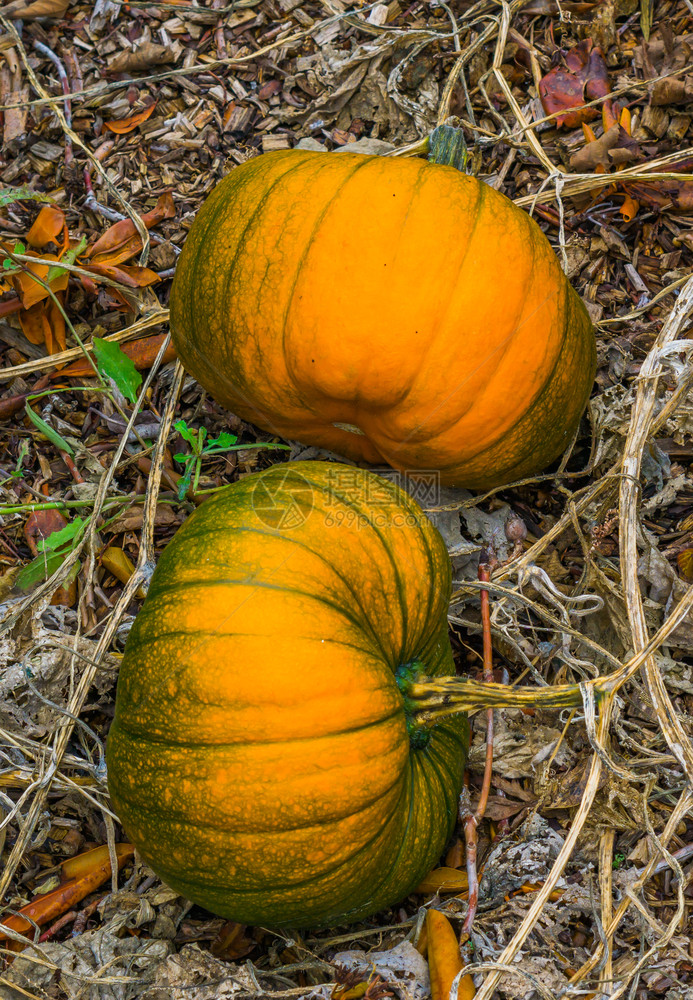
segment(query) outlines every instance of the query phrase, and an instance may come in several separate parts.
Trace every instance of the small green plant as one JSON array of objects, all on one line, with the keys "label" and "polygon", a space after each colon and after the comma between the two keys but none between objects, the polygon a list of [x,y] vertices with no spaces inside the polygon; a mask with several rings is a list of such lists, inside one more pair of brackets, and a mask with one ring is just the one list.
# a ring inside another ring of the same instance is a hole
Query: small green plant
[{"label": "small green plant", "polygon": [[19,479],[23,478],[23,464],[29,452],[29,442],[25,439],[21,441],[16,464],[14,469],[7,474],[6,479]]},{"label": "small green plant", "polygon": [[203,459],[208,457],[226,452],[262,448],[285,449],[289,446],[269,443],[237,444],[237,436],[223,431],[218,437],[207,440],[208,432],[203,426],[197,430],[189,428],[185,420],[179,420],[173,426],[191,446],[191,453],[178,453],[173,456],[174,460],[184,465],[183,473],[178,485],[178,497],[181,501],[191,488],[193,493],[197,492]]},{"label": "small green plant", "polygon": [[[15,263],[9,255],[7,251],[3,251],[2,267],[4,275],[7,276],[12,273],[16,273],[22,270],[22,266]],[[24,243],[20,241],[16,241],[15,245],[11,248],[9,252],[15,254],[25,254],[26,250],[26,247]]]},{"label": "small green plant", "polygon": [[614,854],[612,865],[612,869],[616,870],[622,867],[626,859],[625,855],[620,853]]},{"label": "small green plant", "polygon": [[82,237],[78,244],[73,247],[68,248],[62,256],[59,263],[50,267],[45,280],[49,283],[56,278],[66,273],[66,269],[62,265],[64,264],[75,265],[78,257],[86,248],[88,242],[86,237]]},{"label": "small green plant", "polygon": [[16,187],[8,186],[0,188],[0,207],[5,207],[19,201],[28,200],[52,203],[52,199],[44,193],[39,191],[33,191],[26,184]]},{"label": "small green plant", "polygon": [[[15,584],[19,589],[26,590],[44,580],[48,579],[63,562],[77,544],[87,524],[87,519],[75,518],[74,520],[45,538],[37,539],[37,547],[39,554],[32,562],[23,567],[17,576]],[[62,584],[66,587],[80,570],[80,562],[73,567],[69,579]]]}]

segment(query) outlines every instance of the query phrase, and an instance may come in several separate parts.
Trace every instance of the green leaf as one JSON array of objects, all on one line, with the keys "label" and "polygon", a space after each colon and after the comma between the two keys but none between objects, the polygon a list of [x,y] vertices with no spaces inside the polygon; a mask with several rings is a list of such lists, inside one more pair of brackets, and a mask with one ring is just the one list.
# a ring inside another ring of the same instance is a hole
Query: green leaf
[{"label": "green leaf", "polygon": [[71,456],[75,454],[70,445],[62,438],[60,434],[56,431],[37,414],[32,409],[27,401],[25,409],[28,417],[38,429],[42,433],[60,450],[64,451]]},{"label": "green leaf", "polygon": [[197,450],[198,438],[194,430],[189,428],[185,420],[181,419],[174,424],[174,429],[192,446],[195,451]]},{"label": "green leaf", "polygon": [[[48,536],[37,540],[37,547],[40,552],[50,551],[54,552],[73,541],[81,532],[86,525],[86,520],[81,518],[76,518],[61,529],[53,532]],[[68,551],[75,547],[70,543]]]},{"label": "green leaf", "polygon": [[26,250],[26,246],[21,241],[17,241],[12,251],[17,254],[25,254]]},{"label": "green leaf", "polygon": [[186,467],[178,484],[177,491],[178,499],[182,501],[186,495],[191,486],[194,462],[190,462]]},{"label": "green leaf", "polygon": [[94,337],[93,342],[98,369],[106,377],[112,379],[119,390],[133,405],[137,399],[137,391],[142,382],[142,376],[137,370],[133,362],[123,351],[117,343]]},{"label": "green leaf", "polygon": [[66,269],[60,265],[65,263],[73,265],[77,257],[83,252],[87,245],[88,240],[83,236],[78,245],[73,248],[69,248],[63,255],[61,259],[60,264],[50,267],[45,280],[49,283],[54,279],[65,273]]},{"label": "green leaf", "polygon": [[210,439],[207,445],[207,449],[210,449],[214,447],[220,449],[226,449],[236,444],[238,439],[236,435],[224,432],[223,432],[216,438]]},{"label": "green leaf", "polygon": [[33,191],[26,185],[22,185],[18,187],[6,187],[0,188],[0,207],[5,207],[18,201],[29,200],[48,202],[53,201],[45,193]]},{"label": "green leaf", "polygon": [[[68,554],[66,551],[62,553],[51,553],[47,556],[39,556],[21,569],[15,580],[15,586],[23,590],[27,590],[45,580],[55,572],[64,561]],[[68,586],[77,575],[81,567],[81,562],[77,561],[70,571],[62,586]]]}]

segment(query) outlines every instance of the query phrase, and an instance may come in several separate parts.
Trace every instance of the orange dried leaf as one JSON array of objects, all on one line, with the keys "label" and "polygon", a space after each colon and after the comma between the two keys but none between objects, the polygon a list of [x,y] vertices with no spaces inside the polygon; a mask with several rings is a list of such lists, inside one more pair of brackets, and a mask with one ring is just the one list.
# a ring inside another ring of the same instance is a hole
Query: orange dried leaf
[{"label": "orange dried leaf", "polygon": [[466,851],[465,846],[459,836],[448,850],[444,860],[444,866],[453,869],[460,869],[465,866],[466,856]]},{"label": "orange dried leaf", "polygon": [[639,203],[632,198],[626,193],[622,204],[619,209],[620,214],[626,222],[630,222],[637,214],[639,207]]},{"label": "orange dried leaf", "polygon": [[[36,303],[28,309],[22,309],[19,313],[18,317],[22,331],[29,342],[35,344],[45,343],[48,353],[53,354],[65,350],[66,344],[65,319],[58,305],[51,299],[47,298]],[[58,292],[56,296],[62,304],[64,297],[64,292]]]},{"label": "orange dried leaf", "polygon": [[682,577],[688,582],[693,583],[693,548],[689,548],[677,554],[677,565]]},{"label": "orange dried leaf", "polygon": [[[45,282],[50,266],[46,264],[26,264],[27,271],[18,272],[12,276],[12,281],[25,309],[28,309],[50,296],[47,288],[33,277],[33,275]],[[51,281],[50,287],[53,292],[64,291],[68,286],[69,274],[65,272]],[[47,253],[42,253],[40,258],[58,263],[59,259],[55,254]],[[37,256],[32,253],[27,256]]]},{"label": "orange dried leaf", "polygon": [[582,125],[582,129],[585,140],[588,143],[596,141],[596,136],[592,128],[583,122]]},{"label": "orange dried leaf", "polygon": [[605,132],[618,123],[618,119],[615,113],[615,108],[612,101],[606,101],[602,108],[602,118],[603,128]]},{"label": "orange dried leaf", "polygon": [[58,208],[48,204],[42,208],[27,235],[27,242],[32,246],[40,249],[50,243],[57,243],[59,234],[63,234],[62,242],[64,245],[67,234],[67,230],[64,213]]},{"label": "orange dried leaf", "polygon": [[619,118],[619,123],[624,130],[626,131],[628,135],[632,135],[632,118],[630,110],[625,106],[621,111]]},{"label": "orange dried leaf", "polygon": [[104,127],[114,133],[119,134],[126,134],[132,131],[147,120],[153,112],[156,106],[155,102],[143,110],[130,116],[127,118],[104,122]]},{"label": "orange dried leaf", "polygon": [[45,342],[48,331],[48,321],[45,306],[45,302],[42,301],[35,304],[28,309],[22,309],[19,313],[18,318],[22,332],[29,342],[36,345],[42,344]]},{"label": "orange dried leaf", "polygon": [[116,250],[96,254],[91,257],[90,263],[95,264],[117,265],[130,259],[142,250],[142,241],[138,234],[128,239],[120,246]]},{"label": "orange dried leaf", "polygon": [[[135,571],[135,566],[125,552],[120,548],[115,546],[111,546],[104,551],[101,558],[102,565],[114,576],[121,582],[125,584],[129,581]],[[144,599],[145,595],[143,589],[139,587],[136,593],[139,598]]]},{"label": "orange dried leaf", "polygon": [[[116,223],[105,232],[87,252],[86,256],[93,258],[101,254],[109,253],[120,248],[135,237],[137,244],[132,252],[133,256],[141,247],[141,242],[134,223],[129,218]],[[159,197],[155,207],[140,217],[148,230],[163,220],[174,217],[175,213],[175,207],[170,192],[166,192]]]},{"label": "orange dried leaf", "polygon": [[[47,315],[47,334],[45,342],[48,353],[53,354],[66,350],[66,338],[65,319],[63,313],[56,302],[52,299],[45,303]],[[64,302],[65,294],[59,292],[56,296],[59,303],[64,306]]]},{"label": "orange dried leaf", "polygon": [[[53,920],[70,909],[106,881],[111,876],[111,865],[108,847],[99,847],[69,860],[62,865],[61,877],[66,880],[56,889],[48,893],[37,896],[17,913],[4,918],[0,924],[0,940],[6,940],[8,936],[1,931],[3,927],[31,936],[33,922],[40,926]],[[119,869],[134,855],[134,847],[129,844],[116,844],[116,852]]]},{"label": "orange dried leaf", "polygon": [[420,894],[427,894],[442,892],[453,892],[466,891],[469,887],[466,872],[451,868],[441,867],[430,872],[419,884],[414,891]]},{"label": "orange dried leaf", "polygon": [[[454,979],[463,967],[457,937],[445,915],[436,910],[428,910],[426,916],[428,948],[427,947],[432,1000],[448,1000]],[[471,975],[465,975],[458,981],[457,1000],[470,1000],[477,994]]]},{"label": "orange dried leaf", "polygon": [[54,606],[61,606],[72,607],[75,603],[77,596],[77,584],[75,578],[65,587],[59,587],[53,594],[49,603]]},{"label": "orange dried leaf", "polygon": [[92,273],[106,277],[123,285],[130,288],[137,288],[146,287],[160,281],[159,276],[153,271],[148,268],[131,265],[120,267],[103,264],[90,265],[85,268]]},{"label": "orange dried leaf", "polygon": [[[65,879],[80,879],[98,870],[104,872],[108,878],[111,873],[110,857],[107,845],[102,845],[66,860],[61,866],[61,877]],[[134,856],[134,845],[127,843],[115,844],[119,868]]]}]

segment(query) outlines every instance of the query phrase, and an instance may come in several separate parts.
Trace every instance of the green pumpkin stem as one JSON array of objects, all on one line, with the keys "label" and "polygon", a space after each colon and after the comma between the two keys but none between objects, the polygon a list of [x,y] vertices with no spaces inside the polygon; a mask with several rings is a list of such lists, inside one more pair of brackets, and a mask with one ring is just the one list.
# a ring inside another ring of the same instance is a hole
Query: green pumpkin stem
[{"label": "green pumpkin stem", "polygon": [[440,125],[434,129],[429,138],[428,160],[442,165],[450,165],[463,172],[465,171],[468,157],[467,147],[462,129],[449,125]]},{"label": "green pumpkin stem", "polygon": [[[481,682],[453,677],[440,677],[430,678],[420,675],[405,682],[403,691],[407,713],[413,724],[419,727],[434,725],[442,719],[463,712],[474,712],[487,708],[542,708],[553,709],[578,707],[583,705],[583,694],[579,684],[548,686],[543,688],[529,687],[511,687],[500,683]],[[608,686],[605,677],[603,685],[598,682],[593,685],[597,701],[607,692]]]}]

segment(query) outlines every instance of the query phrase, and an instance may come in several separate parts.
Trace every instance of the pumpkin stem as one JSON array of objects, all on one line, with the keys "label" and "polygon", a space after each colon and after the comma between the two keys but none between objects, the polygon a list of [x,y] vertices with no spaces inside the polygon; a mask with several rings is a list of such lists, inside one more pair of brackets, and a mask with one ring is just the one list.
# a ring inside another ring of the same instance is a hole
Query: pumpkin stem
[{"label": "pumpkin stem", "polygon": [[403,698],[406,722],[410,745],[411,749],[420,749],[426,746],[430,739],[430,726],[415,717],[416,703],[409,698],[408,692],[413,682],[422,676],[423,668],[422,661],[414,660],[408,663],[399,665],[395,674],[395,678]]},{"label": "pumpkin stem", "polygon": [[[453,677],[427,677],[420,675],[403,679],[399,683],[404,697],[407,716],[417,728],[432,726],[446,717],[463,712],[475,712],[485,708],[513,707],[518,708],[564,708],[577,707],[583,704],[582,688],[579,684],[549,686],[542,688],[523,686],[513,688],[501,683],[481,682]],[[609,691],[608,678],[602,678],[591,683],[597,702]]]},{"label": "pumpkin stem", "polygon": [[433,130],[429,138],[428,161],[443,165],[450,165],[463,172],[465,171],[468,158],[467,147],[462,129],[449,125],[440,125]]}]

